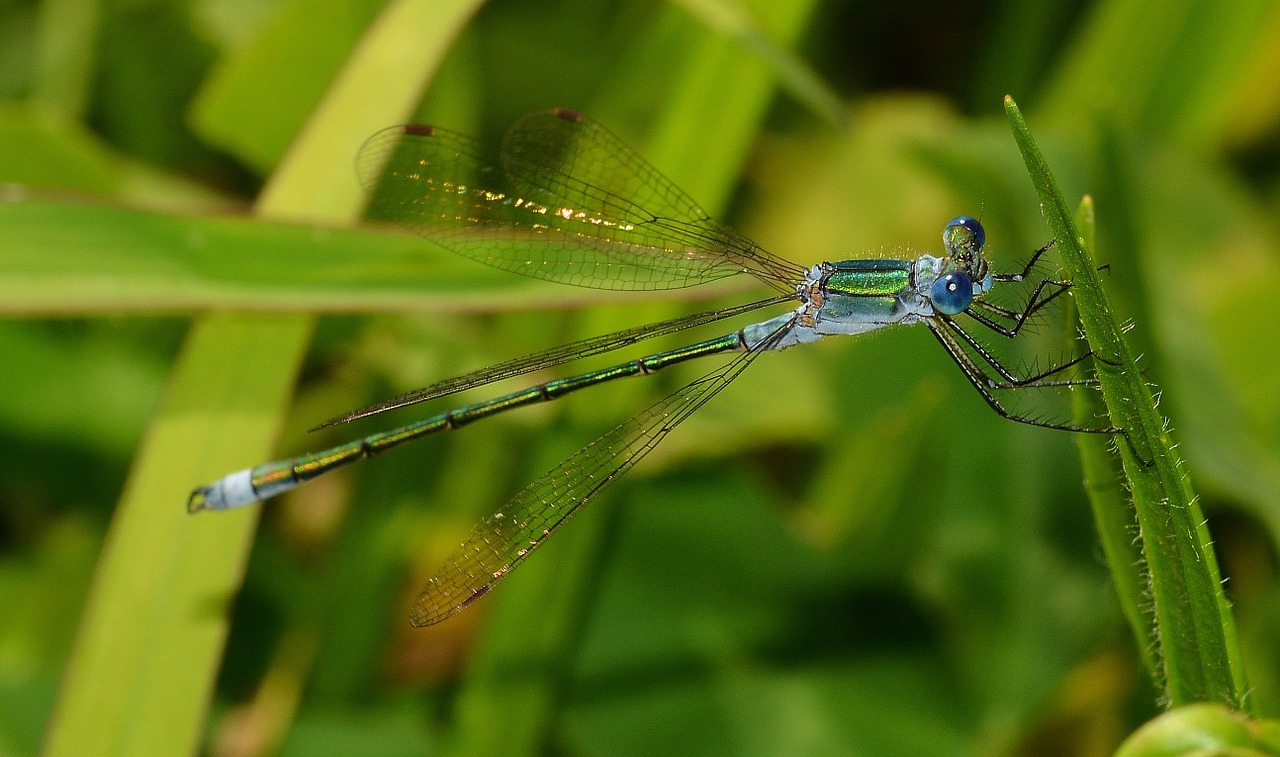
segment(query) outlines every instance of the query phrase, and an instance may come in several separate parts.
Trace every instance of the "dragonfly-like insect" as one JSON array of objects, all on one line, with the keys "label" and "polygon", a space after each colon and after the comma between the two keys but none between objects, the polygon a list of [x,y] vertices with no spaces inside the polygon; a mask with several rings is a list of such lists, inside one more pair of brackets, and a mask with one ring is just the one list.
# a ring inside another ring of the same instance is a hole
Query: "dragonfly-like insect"
[{"label": "dragonfly-like insect", "polygon": [[592,386],[715,355],[733,356],[592,442],[520,491],[510,502],[476,526],[423,589],[410,618],[415,627],[441,622],[484,596],[590,500],[634,466],[683,421],[733,381],[762,354],[838,335],[856,335],[895,325],[925,324],[988,405],[1004,418],[1046,428],[1110,434],[1123,433],[1112,427],[1084,427],[1010,411],[1000,399],[1006,393],[1093,384],[1097,379],[1072,377],[1068,370],[1092,356],[1091,350],[1026,376],[1009,369],[974,333],[974,325],[1001,338],[1015,339],[1032,316],[1069,289],[1070,282],[1041,278],[1020,308],[989,303],[985,296],[1003,284],[1027,282],[1035,265],[1052,243],[1035,252],[1020,272],[994,273],[984,255],[985,231],[977,219],[961,215],[944,225],[942,255],[923,254],[913,259],[852,259],[804,267],[769,253],[744,236],[712,219],[687,195],[605,128],[572,110],[560,108],[526,116],[508,131],[498,160],[489,160],[476,140],[437,127],[402,125],[378,132],[363,145],[356,164],[370,195],[370,215],[397,221],[443,247],[474,260],[539,279],[609,290],[655,290],[687,287],[745,273],[774,291],[774,295],[746,304],[679,317],[575,342],[480,369],[327,421],[321,427],[344,423],[786,303],[793,306],[786,312],[714,338],[469,404],[332,448],[235,472],[192,492],[188,511],[232,509],[265,500],[331,471],[408,442],[519,407],[549,401]]}]

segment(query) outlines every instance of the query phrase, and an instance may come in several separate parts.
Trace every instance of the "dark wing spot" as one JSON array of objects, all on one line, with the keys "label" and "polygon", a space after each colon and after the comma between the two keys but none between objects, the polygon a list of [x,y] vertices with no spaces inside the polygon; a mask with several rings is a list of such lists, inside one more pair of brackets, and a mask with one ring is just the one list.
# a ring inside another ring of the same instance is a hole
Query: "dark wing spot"
[{"label": "dark wing spot", "polygon": [[562,108],[556,108],[553,112],[555,116],[568,121],[576,123],[581,123],[583,119],[583,115],[574,109]]}]

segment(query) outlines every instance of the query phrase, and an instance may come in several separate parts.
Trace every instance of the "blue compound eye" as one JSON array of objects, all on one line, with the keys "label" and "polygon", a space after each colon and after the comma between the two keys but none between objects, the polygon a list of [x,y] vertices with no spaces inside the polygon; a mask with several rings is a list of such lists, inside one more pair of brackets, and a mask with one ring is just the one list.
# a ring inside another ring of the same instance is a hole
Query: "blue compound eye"
[{"label": "blue compound eye", "polygon": [[950,254],[955,255],[961,252],[976,253],[985,245],[985,231],[978,220],[969,216],[958,216],[950,221],[945,228],[943,234],[944,245]]},{"label": "blue compound eye", "polygon": [[973,285],[969,275],[961,271],[955,271],[944,275],[937,279],[930,289],[930,298],[935,309],[945,315],[955,315],[964,311],[969,305],[973,298]]}]

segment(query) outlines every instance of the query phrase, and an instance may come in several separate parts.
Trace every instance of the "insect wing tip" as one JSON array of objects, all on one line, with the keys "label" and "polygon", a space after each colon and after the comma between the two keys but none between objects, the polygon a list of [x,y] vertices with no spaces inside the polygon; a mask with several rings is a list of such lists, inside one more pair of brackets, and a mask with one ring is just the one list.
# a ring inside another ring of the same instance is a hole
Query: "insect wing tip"
[{"label": "insect wing tip", "polygon": [[584,119],[584,115],[573,109],[561,107],[556,107],[552,112],[556,117],[575,123],[581,123]]}]

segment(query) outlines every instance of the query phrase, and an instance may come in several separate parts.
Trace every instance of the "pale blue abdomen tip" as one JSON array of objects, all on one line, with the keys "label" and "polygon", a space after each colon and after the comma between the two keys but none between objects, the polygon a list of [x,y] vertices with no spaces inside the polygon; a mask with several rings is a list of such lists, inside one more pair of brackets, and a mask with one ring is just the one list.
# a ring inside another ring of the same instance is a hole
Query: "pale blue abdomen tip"
[{"label": "pale blue abdomen tip", "polygon": [[203,510],[224,510],[249,505],[261,500],[255,491],[251,479],[251,469],[245,469],[228,475],[210,484],[200,487],[193,491],[189,498],[187,508],[189,512],[194,513]]}]

